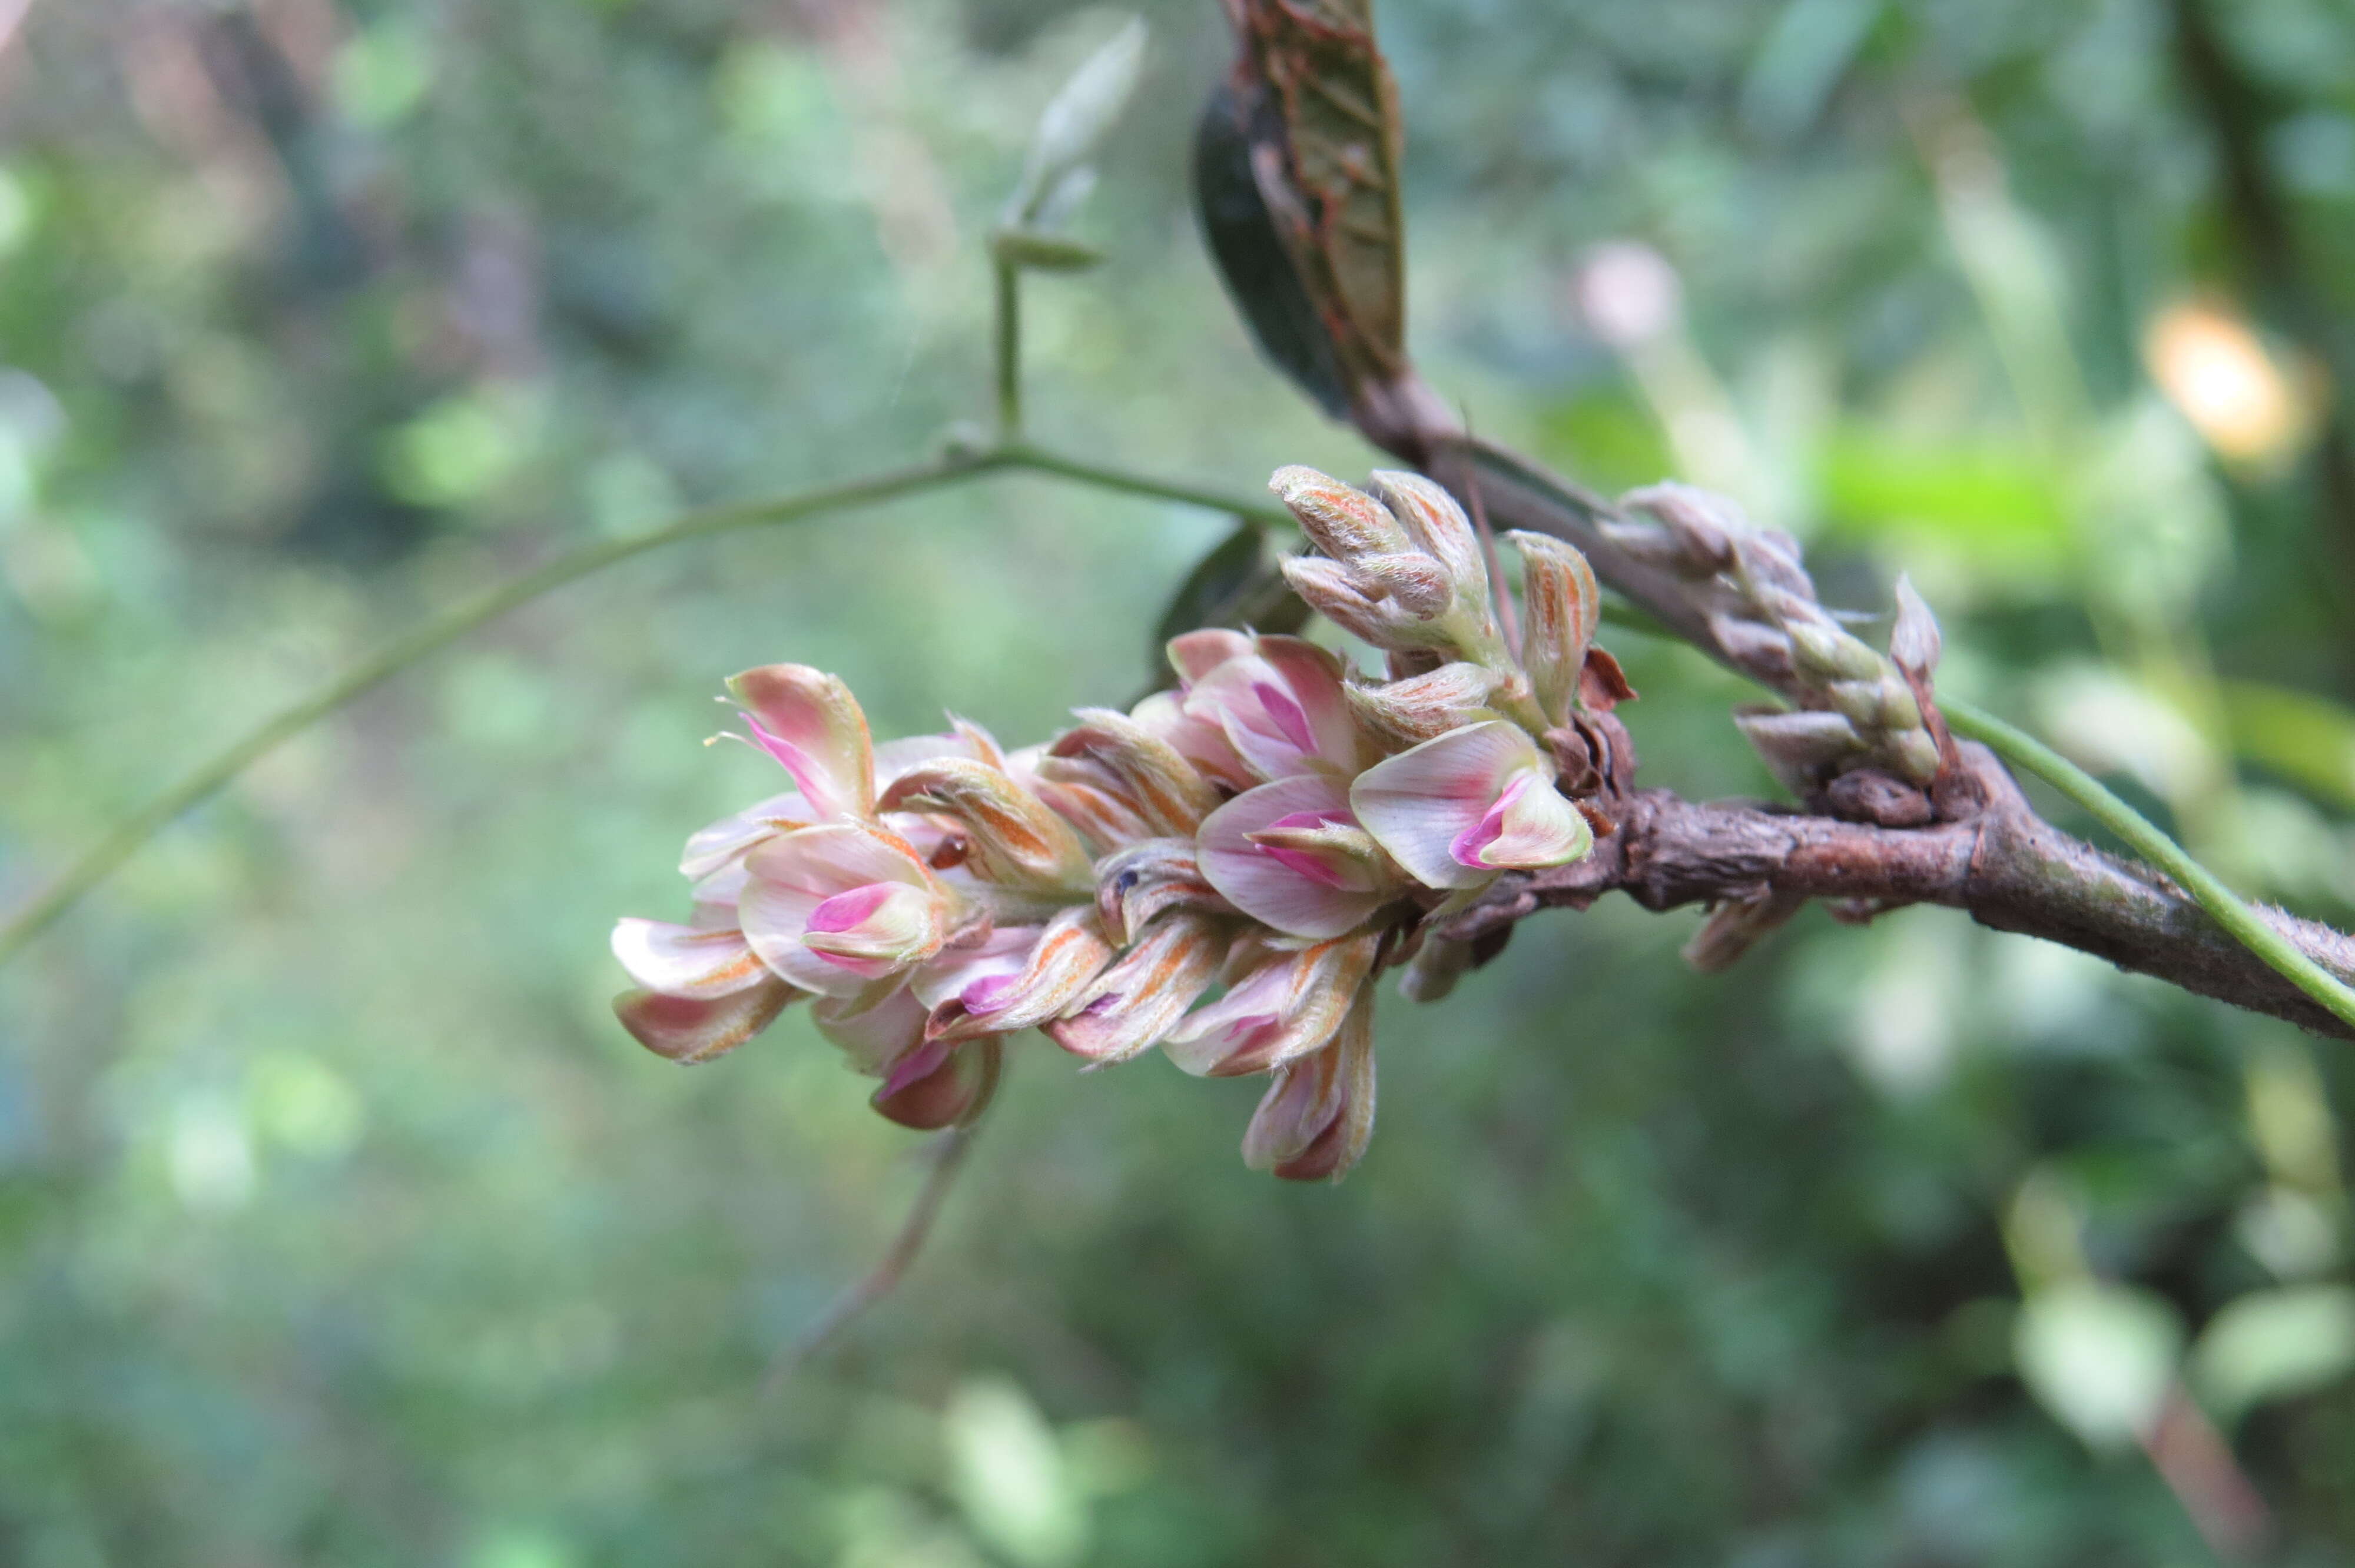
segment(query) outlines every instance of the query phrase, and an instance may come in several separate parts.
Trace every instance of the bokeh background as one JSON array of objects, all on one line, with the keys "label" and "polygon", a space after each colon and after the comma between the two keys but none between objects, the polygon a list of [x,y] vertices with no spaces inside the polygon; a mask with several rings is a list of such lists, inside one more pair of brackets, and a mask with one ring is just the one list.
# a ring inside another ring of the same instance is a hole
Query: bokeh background
[{"label": "bokeh background", "polygon": [[[945,706],[1027,742],[1071,705],[1132,697],[1162,604],[1225,520],[1011,476],[869,512],[648,556],[505,619],[300,737],[168,833],[0,977],[0,1560],[28,1564],[965,1564],[2200,1563],[2209,1549],[2133,1436],[2167,1388],[2189,1389],[2275,1514],[2274,1561],[2355,1558],[2355,1310],[2337,1132],[2355,1099],[2345,1051],[1930,909],[1846,929],[1812,910],[1725,977],[1696,978],[1676,956],[1696,920],[1612,904],[1538,921],[1443,1006],[1382,1005],[1380,1125],[1368,1161],[1337,1189],[1270,1182],[1234,1154],[1258,1085],[1189,1081],[1156,1058],[1088,1077],[1032,1040],[926,1253],[900,1290],[764,1402],[763,1372],[894,1233],[923,1162],[798,1016],[724,1063],[687,1072],[643,1054],[609,1019],[613,916],[677,916],[683,834],[774,786],[749,751],[704,747],[720,675],[781,659],[842,672],[885,734],[932,728]],[[987,232],[1041,106],[1122,14],[1028,0],[0,0],[0,899],[14,903],[197,758],[450,599],[580,542],[905,459],[987,408]],[[1945,618],[1952,688],[2043,727],[2250,891],[2342,923],[2355,916],[2355,468],[2328,387],[2355,366],[2355,16],[2328,0],[1381,0],[1409,122],[1412,334],[1426,373],[1479,428],[1605,487],[1693,477],[1807,537],[1829,599],[1877,609],[1905,567]],[[1148,74],[1076,227],[1109,261],[1029,291],[1032,420],[1045,440],[1241,490],[1289,461],[1359,476],[1377,460],[1257,360],[1199,246],[1185,185],[1191,118],[1229,47],[1209,0],[1152,0]],[[1623,635],[1647,778],[1696,794],[1773,792],[1723,718],[1740,686],[1679,650]]]}]

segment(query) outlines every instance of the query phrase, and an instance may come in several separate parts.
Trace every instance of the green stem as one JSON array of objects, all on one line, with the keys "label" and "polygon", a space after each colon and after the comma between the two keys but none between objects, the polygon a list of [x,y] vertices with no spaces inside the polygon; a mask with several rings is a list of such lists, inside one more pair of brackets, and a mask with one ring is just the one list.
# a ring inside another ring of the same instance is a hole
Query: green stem
[{"label": "green stem", "polygon": [[0,930],[0,965],[5,963],[172,821],[221,789],[254,761],[284,741],[417,661],[507,611],[601,569],[673,543],[812,517],[824,513],[873,503],[976,475],[998,465],[994,453],[952,457],[779,498],[699,509],[649,533],[583,546],[435,615],[337,679],[256,727],[122,822]]},{"label": "green stem", "polygon": [[214,795],[275,747],[414,663],[484,624],[538,597],[613,565],[672,544],[762,526],[805,520],[832,512],[879,503],[996,471],[1025,468],[1108,491],[1185,503],[1250,518],[1268,527],[1290,522],[1279,508],[1073,458],[1016,441],[794,494],[698,510],[648,533],[581,547],[432,617],[333,682],[259,726],[124,820],[0,927],[0,967],[6,963],[173,821]]},{"label": "green stem", "polygon": [[1005,260],[994,259],[996,400],[1000,442],[1009,445],[1020,440],[1023,419],[1020,364],[1020,268]]},{"label": "green stem", "polygon": [[1954,731],[1982,742],[2009,760],[2037,775],[2089,812],[2146,860],[2173,879],[2225,930],[2335,1016],[2355,1027],[2355,991],[2328,973],[2154,824],[2089,774],[2025,732],[1970,705],[1941,694],[1937,704]]},{"label": "green stem", "polygon": [[1271,502],[1255,500],[1158,479],[1121,469],[1094,463],[1018,441],[1008,441],[996,450],[993,455],[1004,466],[1050,474],[1105,490],[1184,503],[1229,514],[1269,528],[1291,529],[1295,524],[1288,513]]}]

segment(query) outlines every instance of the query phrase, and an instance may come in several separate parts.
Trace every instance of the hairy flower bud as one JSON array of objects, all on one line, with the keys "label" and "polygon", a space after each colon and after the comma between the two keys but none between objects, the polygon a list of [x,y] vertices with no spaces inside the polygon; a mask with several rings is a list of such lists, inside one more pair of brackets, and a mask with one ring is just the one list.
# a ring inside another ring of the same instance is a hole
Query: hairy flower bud
[{"label": "hairy flower bud", "polygon": [[1605,535],[1623,549],[1636,552],[1656,547],[1647,563],[1666,567],[1686,577],[1705,577],[1731,568],[1734,559],[1732,541],[1746,526],[1721,498],[1687,484],[1665,482],[1629,492],[1619,502],[1624,510],[1656,525],[1605,524]]},{"label": "hairy flower bud", "polygon": [[1033,1027],[1059,1015],[1074,1003],[1114,954],[1092,906],[1065,909],[1048,923],[1017,969],[973,977],[933,1008],[924,1030],[926,1038],[953,1044]]},{"label": "hairy flower bud", "polygon": [[1023,891],[1060,894],[1083,894],[1091,885],[1088,859],[1071,826],[1022,789],[1008,774],[968,758],[946,758],[921,765],[896,779],[883,796],[883,810],[930,812],[952,819],[967,839],[971,872],[985,882]]},{"label": "hairy flower bud", "polygon": [[1492,716],[1487,706],[1506,678],[1489,667],[1456,661],[1432,672],[1379,686],[1348,686],[1343,694],[1364,727],[1396,747],[1408,747],[1465,725]]},{"label": "hairy flower bud", "polygon": [[1077,709],[1082,724],[1055,740],[1039,765],[1040,777],[1062,782],[1087,782],[1115,794],[1134,809],[1150,834],[1159,836],[1189,834],[1219,802],[1219,793],[1173,747],[1129,716],[1110,709]]},{"label": "hairy flower bud", "polygon": [[1550,724],[1564,722],[1577,700],[1581,680],[1601,615],[1599,586],[1584,556],[1573,546],[1545,535],[1517,530],[1505,535],[1523,557],[1525,620],[1519,662],[1529,675],[1539,708]]},{"label": "hairy flower bud", "polygon": [[1370,477],[1375,492],[1406,524],[1423,548],[1444,568],[1445,575],[1462,600],[1486,613],[1490,589],[1484,553],[1473,524],[1460,504],[1442,486],[1422,474],[1405,471],[1376,471]]},{"label": "hairy flower bud", "polygon": [[1346,565],[1365,555],[1399,553],[1412,549],[1414,541],[1397,517],[1377,499],[1316,470],[1299,465],[1278,468],[1268,485],[1298,520],[1305,535],[1327,556]]},{"label": "hairy flower bud", "polygon": [[1805,614],[1795,613],[1782,619],[1782,627],[1791,641],[1794,665],[1800,676],[1817,683],[1846,682],[1877,682],[1886,667],[1880,652],[1833,623],[1811,604]]},{"label": "hairy flower bud", "polygon": [[1241,1145],[1246,1165],[1290,1180],[1338,1179],[1357,1163],[1369,1139],[1375,1115],[1376,1080],[1372,1031],[1372,987],[1362,986],[1330,1044],[1280,1069],[1248,1126]]},{"label": "hairy flower bud", "polygon": [[1940,660],[1943,649],[1942,634],[1934,616],[1905,575],[1900,574],[1894,590],[1897,610],[1891,631],[1890,652],[1892,662],[1907,674],[1926,684]]},{"label": "hairy flower bud", "polygon": [[1229,921],[1174,909],[1147,927],[1117,961],[1094,978],[1061,1017],[1040,1025],[1043,1032],[1064,1049],[1099,1066],[1126,1060],[1160,1042],[1212,982],[1230,946]]},{"label": "hairy flower bud", "polygon": [[1737,708],[1733,721],[1780,783],[1802,799],[1812,793],[1827,772],[1864,749],[1862,740],[1849,719],[1838,713],[1810,710],[1793,712],[1769,709]]},{"label": "hairy flower bud", "polygon": [[1130,845],[1099,861],[1095,866],[1097,907],[1105,930],[1114,942],[1126,943],[1166,912],[1179,911],[1216,915],[1233,915],[1233,908],[1199,871],[1195,843],[1189,839],[1154,839]]}]

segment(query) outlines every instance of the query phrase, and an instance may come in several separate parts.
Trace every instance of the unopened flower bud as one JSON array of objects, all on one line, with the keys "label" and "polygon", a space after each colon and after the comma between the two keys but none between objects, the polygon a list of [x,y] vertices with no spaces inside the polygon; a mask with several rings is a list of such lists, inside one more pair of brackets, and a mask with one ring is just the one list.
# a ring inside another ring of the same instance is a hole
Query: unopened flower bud
[{"label": "unopened flower bud", "polygon": [[1069,773],[1117,793],[1136,810],[1149,833],[1157,836],[1189,834],[1219,802],[1219,793],[1175,747],[1127,715],[1109,709],[1089,708],[1076,711],[1082,724],[1056,739],[1039,766],[1041,777],[1061,779]]},{"label": "unopened flower bud", "polygon": [[1103,858],[1095,866],[1097,907],[1106,932],[1116,944],[1129,941],[1165,913],[1178,911],[1211,915],[1233,915],[1234,909],[1203,875],[1198,864],[1196,846],[1190,839],[1166,838],[1139,842]]},{"label": "unopened flower bud", "polygon": [[1893,770],[1914,782],[1926,784],[1935,778],[1942,764],[1936,741],[1926,729],[1915,727],[1889,736],[1884,747]]},{"label": "unopened flower bud", "polygon": [[1401,615],[1420,623],[1444,616],[1456,599],[1458,590],[1443,564],[1425,554],[1363,556],[1354,563],[1359,580],[1368,585],[1380,598],[1391,601]]},{"label": "unopened flower bud", "polygon": [[1539,707],[1550,723],[1562,723],[1575,703],[1589,649],[1600,620],[1600,590],[1586,557],[1572,546],[1541,534],[1517,530],[1505,535],[1523,559],[1525,620],[1520,662],[1529,674]]},{"label": "unopened flower bud", "polygon": [[1708,622],[1712,640],[1729,662],[1738,669],[1768,685],[1780,685],[1791,677],[1795,663],[1791,639],[1780,629],[1723,612],[1711,613]]},{"label": "unopened flower bud", "polygon": [[1402,471],[1378,471],[1370,476],[1374,488],[1397,517],[1403,521],[1426,552],[1440,563],[1464,603],[1486,607],[1490,590],[1484,553],[1473,524],[1464,509],[1444,487],[1422,474]]},{"label": "unopened flower bud", "polygon": [[[1731,568],[1734,560],[1733,541],[1747,526],[1725,499],[1689,485],[1667,482],[1631,491],[1620,499],[1623,510],[1651,520],[1666,533],[1670,559],[1658,562],[1689,577],[1704,577]],[[1608,524],[1604,534],[1624,549],[1638,548],[1636,535],[1650,533],[1640,526]]]},{"label": "unopened flower bud", "polygon": [[1398,553],[1412,549],[1414,542],[1401,521],[1373,497],[1309,467],[1291,465],[1276,470],[1269,485],[1298,520],[1304,531],[1324,554],[1346,564],[1363,555]]},{"label": "unopened flower bud", "polygon": [[1200,915],[1176,910],[1148,925],[1119,960],[1095,977],[1062,1016],[1039,1027],[1062,1048],[1098,1065],[1127,1060],[1162,1040],[1209,985],[1229,948],[1229,922]]},{"label": "unopened flower bud", "polygon": [[1360,1159],[1370,1135],[1375,1112],[1376,1079],[1371,1022],[1373,988],[1362,985],[1330,1044],[1280,1069],[1246,1129],[1241,1148],[1246,1165],[1290,1180],[1339,1179]]},{"label": "unopened flower bud", "polygon": [[1940,659],[1944,644],[1936,618],[1905,576],[1901,574],[1894,588],[1897,610],[1891,631],[1890,655],[1900,669],[1926,685]]},{"label": "unopened flower bud", "polygon": [[1802,676],[1817,683],[1848,682],[1877,682],[1886,667],[1880,652],[1836,625],[1811,606],[1812,614],[1789,616],[1781,621],[1792,643],[1794,666]]},{"label": "unopened flower bud", "polygon": [[1838,713],[1811,710],[1793,712],[1737,708],[1733,720],[1777,780],[1801,798],[1812,793],[1825,771],[1863,749],[1862,742],[1850,720]]},{"label": "unopened flower bud", "polygon": [[1388,609],[1354,570],[1324,556],[1299,556],[1281,558],[1277,567],[1290,587],[1315,611],[1353,634],[1372,642],[1384,635]]},{"label": "unopened flower bud", "polygon": [[1006,772],[964,758],[943,758],[920,765],[896,779],[883,797],[883,810],[935,813],[954,819],[969,841],[969,868],[984,881],[1026,891],[1082,893],[1091,885],[1088,858],[1071,825],[1023,790]]},{"label": "unopened flower bud", "polygon": [[1347,686],[1343,694],[1365,726],[1395,747],[1407,747],[1435,737],[1450,730],[1491,715],[1486,710],[1505,678],[1490,667],[1457,661],[1424,674],[1376,686]]}]

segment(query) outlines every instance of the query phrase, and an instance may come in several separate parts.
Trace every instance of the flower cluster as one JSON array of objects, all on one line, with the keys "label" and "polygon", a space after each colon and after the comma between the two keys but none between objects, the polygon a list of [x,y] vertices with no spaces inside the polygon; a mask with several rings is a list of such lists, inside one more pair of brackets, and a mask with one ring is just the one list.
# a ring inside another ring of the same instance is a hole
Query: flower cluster
[{"label": "flower cluster", "polygon": [[752,1037],[793,1001],[811,999],[815,1026],[879,1086],[875,1107],[911,1128],[947,1126],[970,1113],[986,1076],[975,1043],[1033,1028],[1092,1065],[1125,1061],[1156,1045],[1188,1074],[1273,1077],[1242,1141],[1250,1163],[1297,1180],[1339,1175],[1362,1153],[1373,1116],[1372,979],[1406,963],[1411,994],[1439,995],[1465,960],[1426,932],[1430,916],[1464,906],[1503,870],[1559,865],[1589,853],[1594,830],[1575,794],[1597,788],[1597,714],[1632,693],[1593,638],[1600,609],[1593,577],[1577,551],[1542,535],[1508,535],[1525,564],[1525,636],[1508,647],[1477,533],[1450,496],[1419,475],[1378,473],[1379,499],[1305,469],[1284,469],[1273,482],[1320,554],[1286,560],[1284,573],[1314,609],[1387,654],[1386,680],[1366,676],[1312,641],[1219,629],[1188,633],[1168,645],[1177,684],[1123,712],[1090,708],[1051,742],[1009,753],[976,725],[876,747],[858,705],[839,679],[804,665],[764,666],[729,682],[751,741],[783,767],[794,787],[695,834],[680,865],[695,889],[689,923],[621,920],[613,948],[638,987],[616,999],[618,1017],[650,1049],[679,1062],[707,1061]]}]

